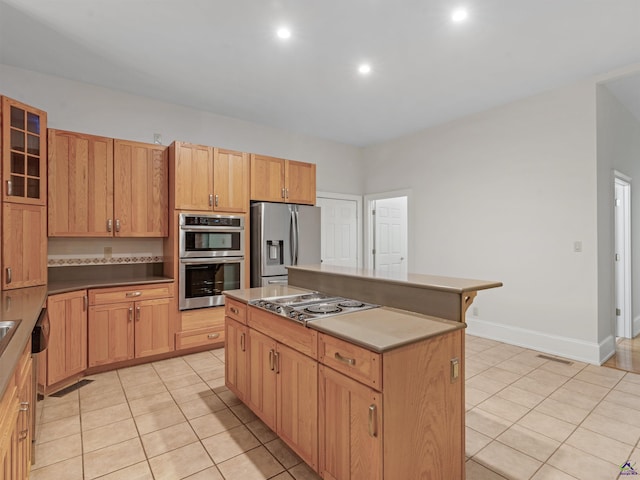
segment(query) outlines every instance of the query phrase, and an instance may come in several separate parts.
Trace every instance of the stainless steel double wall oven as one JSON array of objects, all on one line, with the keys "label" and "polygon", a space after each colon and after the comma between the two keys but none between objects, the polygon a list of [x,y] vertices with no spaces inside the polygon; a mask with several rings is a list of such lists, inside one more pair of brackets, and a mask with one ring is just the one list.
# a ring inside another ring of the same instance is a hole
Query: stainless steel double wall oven
[{"label": "stainless steel double wall oven", "polygon": [[224,304],[224,297],[221,291],[244,288],[244,218],[239,216],[217,215],[181,214],[179,219],[180,231],[179,243],[180,255],[179,282],[179,309],[184,310],[214,306]]}]

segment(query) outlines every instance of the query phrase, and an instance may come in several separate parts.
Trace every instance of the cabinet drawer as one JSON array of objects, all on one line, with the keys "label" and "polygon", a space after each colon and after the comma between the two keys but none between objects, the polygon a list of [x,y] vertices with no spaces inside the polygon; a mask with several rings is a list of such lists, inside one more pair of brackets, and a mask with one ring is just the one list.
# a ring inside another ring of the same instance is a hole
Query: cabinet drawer
[{"label": "cabinet drawer", "polygon": [[224,327],[224,322],[225,308],[218,306],[220,307],[214,307],[185,311],[181,312],[181,326],[180,331],[186,332],[184,331],[196,330],[205,328]]},{"label": "cabinet drawer", "polygon": [[350,377],[374,388],[379,391],[382,391],[382,355],[325,334],[320,333],[318,341],[318,357],[320,362]]},{"label": "cabinet drawer", "polygon": [[277,315],[252,307],[248,307],[247,313],[249,326],[278,341],[312,358],[317,359],[318,350],[317,331],[305,327],[301,324]]},{"label": "cabinet drawer", "polygon": [[225,315],[240,322],[240,323],[247,324],[247,305],[243,303],[233,299],[226,297],[225,300]]},{"label": "cabinet drawer", "polygon": [[225,330],[224,325],[217,327],[201,329],[185,332],[180,332],[176,334],[176,349],[183,349],[205,345],[215,345],[225,341]]},{"label": "cabinet drawer", "polygon": [[96,289],[89,289],[89,301],[90,305],[97,305],[132,301],[172,297],[173,295],[174,283],[163,283],[161,284],[141,285],[126,287],[128,288],[119,287]]}]

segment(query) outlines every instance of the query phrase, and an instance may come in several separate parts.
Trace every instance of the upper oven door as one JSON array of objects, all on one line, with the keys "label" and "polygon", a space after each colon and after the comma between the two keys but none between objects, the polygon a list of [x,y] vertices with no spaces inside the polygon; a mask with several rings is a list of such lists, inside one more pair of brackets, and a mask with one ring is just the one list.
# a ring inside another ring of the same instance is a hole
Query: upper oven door
[{"label": "upper oven door", "polygon": [[211,216],[195,217],[182,214],[180,220],[180,258],[232,257],[244,256],[244,236],[243,219],[237,217]]}]

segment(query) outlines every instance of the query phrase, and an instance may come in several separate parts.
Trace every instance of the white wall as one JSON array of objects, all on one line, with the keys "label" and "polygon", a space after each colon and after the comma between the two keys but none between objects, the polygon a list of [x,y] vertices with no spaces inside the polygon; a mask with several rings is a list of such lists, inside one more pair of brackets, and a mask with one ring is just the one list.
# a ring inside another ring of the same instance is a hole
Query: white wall
[{"label": "white wall", "polygon": [[613,215],[613,168],[632,178],[631,184],[632,240],[631,256],[632,260],[632,317],[634,321],[634,333],[638,333],[640,326],[640,267],[640,231],[640,180],[640,122],[605,86],[598,86],[597,93],[598,145],[598,157],[599,169],[602,173],[602,198],[599,203],[602,207],[601,219],[603,240],[601,253],[602,263],[598,277],[602,282],[603,294],[611,294],[611,307],[601,313],[601,328],[605,330],[609,328],[613,329],[615,320],[613,313],[615,307],[614,290],[613,244],[614,240],[613,231],[614,224]]},{"label": "white wall", "polygon": [[124,93],[104,88],[0,64],[0,93],[47,111],[49,127],[152,143],[154,133],[161,133],[165,144],[178,140],[309,162],[317,164],[317,189],[321,191],[354,194],[360,194],[364,191],[360,165],[360,148],[273,128]]},{"label": "white wall", "polygon": [[[478,316],[468,318],[470,332],[549,352],[597,363],[602,355],[598,330],[596,144],[596,108],[595,83],[590,81],[536,96],[364,150],[363,159],[367,167],[365,189],[368,194],[409,188],[413,192],[410,210],[410,271],[502,281],[505,287],[480,293],[473,304],[478,310]],[[574,241],[582,241],[582,253],[573,253]]]}]

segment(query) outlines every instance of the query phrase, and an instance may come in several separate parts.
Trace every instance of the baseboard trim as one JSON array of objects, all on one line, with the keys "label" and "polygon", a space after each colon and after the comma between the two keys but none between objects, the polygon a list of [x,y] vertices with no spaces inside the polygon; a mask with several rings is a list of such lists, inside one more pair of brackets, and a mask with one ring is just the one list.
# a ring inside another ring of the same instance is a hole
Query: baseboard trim
[{"label": "baseboard trim", "polygon": [[487,321],[474,317],[467,317],[467,334],[495,340],[578,361],[599,365],[603,363],[615,353],[615,338],[611,335],[599,343],[590,342],[546,333]]}]

